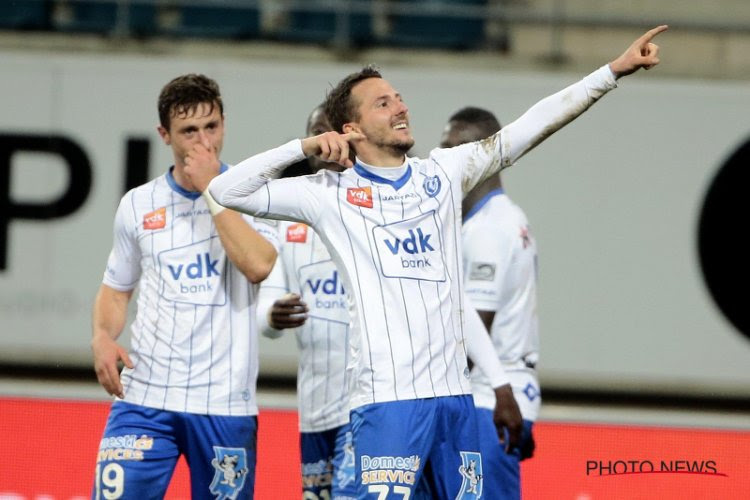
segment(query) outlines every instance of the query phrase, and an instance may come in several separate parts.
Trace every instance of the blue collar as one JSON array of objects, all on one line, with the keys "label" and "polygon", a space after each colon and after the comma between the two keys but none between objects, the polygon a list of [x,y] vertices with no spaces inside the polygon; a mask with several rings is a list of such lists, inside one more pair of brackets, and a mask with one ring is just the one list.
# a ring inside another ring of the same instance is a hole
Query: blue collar
[{"label": "blue collar", "polygon": [[463,222],[465,223],[470,218],[478,212],[491,198],[504,194],[504,188],[499,188],[489,192],[478,201],[469,211],[464,217]]},{"label": "blue collar", "polygon": [[[171,166],[166,174],[166,179],[168,184],[172,190],[181,195],[193,201],[197,199],[201,196],[201,193],[196,191],[189,191],[185,189],[178,184],[174,178],[173,173],[174,166]],[[227,164],[221,163],[220,170],[220,174],[225,172],[228,168]]]},{"label": "blue collar", "polygon": [[406,171],[399,179],[393,180],[387,179],[380,176],[369,171],[359,163],[355,163],[353,168],[356,173],[361,176],[376,183],[387,184],[392,186],[396,190],[400,189],[410,179],[412,172],[411,166],[407,165]]}]

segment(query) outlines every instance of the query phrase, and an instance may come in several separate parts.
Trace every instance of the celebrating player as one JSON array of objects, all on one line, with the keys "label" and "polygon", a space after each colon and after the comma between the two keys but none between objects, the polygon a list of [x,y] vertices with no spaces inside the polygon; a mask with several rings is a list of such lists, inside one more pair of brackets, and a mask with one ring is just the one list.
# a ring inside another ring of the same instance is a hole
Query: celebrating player
[{"label": "celebrating player", "polygon": [[[292,142],[249,158],[210,183],[209,190],[220,204],[252,214],[307,223],[319,234],[329,250],[352,301],[351,335],[353,380],[350,402],[359,498],[410,496],[419,480],[426,477],[436,498],[476,498],[482,495],[482,464],[464,344],[464,311],[461,241],[461,203],[463,196],[488,177],[509,166],[559,128],[570,122],[615,86],[617,78],[658,63],[658,47],[650,41],[667,26],[653,29],[634,42],[621,56],[580,81],[534,105],[517,120],[485,140],[448,149],[434,149],[426,160],[405,156],[413,144],[407,108],[398,92],[371,67],[344,78],[327,96],[326,113],[335,131]],[[273,180],[284,167],[307,156],[316,156],[351,168],[341,173],[322,171],[316,175]],[[513,419],[496,410],[495,421],[501,425]],[[511,391],[508,384],[495,389],[499,400]],[[517,444],[520,428],[510,428],[511,445]],[[350,159],[350,147],[357,154],[355,163]],[[471,472],[471,481],[460,471]]]},{"label": "celebrating player", "polygon": [[[98,381],[115,397],[99,449],[93,498],[163,498],[179,455],[185,455],[190,470],[192,498],[252,498],[256,463],[257,406],[255,397],[258,368],[257,336],[254,307],[257,284],[268,275],[276,257],[276,229],[216,204],[205,189],[212,178],[228,168],[218,160],[224,137],[223,103],[217,83],[202,75],[189,74],[171,80],[162,90],[158,100],[159,134],[173,152],[174,165],[163,175],[126,193],[115,215],[114,240],[103,281],[94,303],[92,348]],[[137,315],[133,323],[130,353],[115,342],[125,325],[128,302],[137,284],[139,288]],[[116,366],[119,360],[126,364],[121,377]]]}]

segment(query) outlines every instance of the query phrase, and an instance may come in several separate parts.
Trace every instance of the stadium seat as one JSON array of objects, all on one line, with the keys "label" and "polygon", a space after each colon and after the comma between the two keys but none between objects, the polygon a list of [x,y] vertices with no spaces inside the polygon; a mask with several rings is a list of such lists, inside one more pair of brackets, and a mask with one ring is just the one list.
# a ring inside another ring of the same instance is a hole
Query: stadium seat
[{"label": "stadium seat", "polygon": [[[55,28],[60,31],[105,34],[113,34],[118,27],[118,15],[124,14],[118,11],[118,2],[114,0],[110,1],[100,1],[90,2],[77,0],[62,3],[68,11],[55,22]],[[134,3],[126,6],[127,23],[126,28],[129,34],[135,36],[147,36],[156,32],[155,20],[156,6],[149,4]]]},{"label": "stadium seat", "polygon": [[[362,46],[372,43],[372,19],[370,13],[340,13],[311,10],[293,9],[288,14],[288,24],[277,32],[280,38],[286,40],[319,43],[330,43],[336,40],[338,24],[341,20],[339,16],[344,16],[348,23],[348,30],[344,34],[349,44],[353,46]],[[310,0],[306,5],[326,4],[317,0]]]},{"label": "stadium seat", "polygon": [[259,36],[260,30],[260,16],[258,8],[238,8],[215,6],[210,6],[208,1],[201,6],[185,5],[178,8],[178,21],[174,26],[166,28],[162,27],[162,32],[179,37],[220,38],[247,39]]},{"label": "stadium seat", "polygon": [[466,5],[479,6],[486,5],[486,0],[409,0],[413,4],[420,4],[424,8],[417,14],[392,15],[389,33],[380,40],[387,45],[431,48],[470,49],[481,46],[484,41],[484,20],[466,17],[453,17],[431,13],[431,9],[440,4],[453,7],[457,5]]},{"label": "stadium seat", "polygon": [[27,30],[45,30],[49,28],[49,2],[44,0],[5,0],[0,3],[0,29]]}]

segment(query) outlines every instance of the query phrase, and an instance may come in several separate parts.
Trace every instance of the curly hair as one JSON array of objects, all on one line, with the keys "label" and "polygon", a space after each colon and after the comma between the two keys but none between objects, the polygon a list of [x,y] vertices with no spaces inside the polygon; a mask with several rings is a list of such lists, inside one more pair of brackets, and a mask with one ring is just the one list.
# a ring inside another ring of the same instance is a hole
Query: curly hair
[{"label": "curly hair", "polygon": [[362,68],[360,71],[350,74],[343,79],[332,89],[327,94],[323,105],[325,113],[329,120],[333,129],[338,132],[343,132],[343,124],[359,119],[356,105],[351,98],[351,91],[354,86],[364,80],[372,78],[383,78],[377,67],[371,64]]},{"label": "curly hair", "polygon": [[159,96],[157,105],[160,123],[164,128],[169,129],[172,117],[184,114],[189,114],[195,111],[200,104],[206,103],[210,105],[209,112],[213,112],[214,106],[218,106],[219,111],[223,116],[223,103],[218,84],[212,79],[200,74],[186,74],[175,78],[164,86]]}]

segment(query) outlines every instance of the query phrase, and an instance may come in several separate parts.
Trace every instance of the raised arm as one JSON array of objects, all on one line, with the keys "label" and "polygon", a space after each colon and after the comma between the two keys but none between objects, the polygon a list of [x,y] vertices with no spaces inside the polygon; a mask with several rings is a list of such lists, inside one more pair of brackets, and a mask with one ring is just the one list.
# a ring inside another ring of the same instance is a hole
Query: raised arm
[{"label": "raised arm", "polygon": [[502,168],[510,166],[527,152],[558,130],[575,119],[603,96],[608,91],[616,88],[616,79],[633,73],[641,68],[649,69],[659,63],[658,46],[651,42],[654,37],[668,28],[665,24],[647,32],[632,43],[625,52],[613,61],[587,76],[582,80],[538,102],[519,118],[501,129],[499,133],[502,162]]}]

